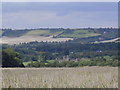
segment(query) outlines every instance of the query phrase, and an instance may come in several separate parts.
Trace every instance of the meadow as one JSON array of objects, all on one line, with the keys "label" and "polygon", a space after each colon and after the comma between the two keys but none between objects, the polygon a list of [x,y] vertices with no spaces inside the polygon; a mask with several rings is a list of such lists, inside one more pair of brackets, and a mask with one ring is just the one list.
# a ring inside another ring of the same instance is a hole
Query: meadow
[{"label": "meadow", "polygon": [[26,36],[24,35],[31,36],[47,36],[56,35],[62,33],[61,31],[57,31],[53,32],[49,30],[34,30],[30,31],[23,35]]},{"label": "meadow", "polygon": [[64,37],[75,38],[83,38],[92,37],[100,35],[101,34],[92,33],[89,33],[85,34],[64,34],[59,36],[66,38]]},{"label": "meadow", "polygon": [[74,38],[82,38],[93,37],[101,35],[102,34],[96,33],[95,34],[92,30],[91,32],[87,30],[71,30],[71,33],[67,33],[69,32],[61,34],[60,37],[62,37],[67,38],[65,37]]},{"label": "meadow", "polygon": [[68,68],[3,68],[2,71],[3,76],[2,79],[2,87],[5,88],[11,87],[12,88],[118,88],[118,68],[116,67],[99,67],[93,66],[95,67],[86,67]]}]

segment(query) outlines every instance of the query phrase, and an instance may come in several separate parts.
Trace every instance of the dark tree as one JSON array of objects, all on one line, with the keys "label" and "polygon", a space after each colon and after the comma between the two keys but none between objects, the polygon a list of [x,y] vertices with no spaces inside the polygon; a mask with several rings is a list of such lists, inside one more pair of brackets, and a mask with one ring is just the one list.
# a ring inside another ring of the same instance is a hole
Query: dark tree
[{"label": "dark tree", "polygon": [[9,48],[10,49],[6,49],[2,51],[2,67],[24,67],[24,66],[21,61],[19,55],[19,53],[18,53],[13,50]]}]

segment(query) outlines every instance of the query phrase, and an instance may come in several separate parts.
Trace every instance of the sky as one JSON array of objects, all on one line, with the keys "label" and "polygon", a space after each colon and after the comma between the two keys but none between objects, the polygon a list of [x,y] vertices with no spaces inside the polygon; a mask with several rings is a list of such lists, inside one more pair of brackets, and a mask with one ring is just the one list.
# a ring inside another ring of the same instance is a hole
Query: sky
[{"label": "sky", "polygon": [[3,2],[2,5],[2,13],[0,13],[0,16],[2,16],[2,28],[23,29],[26,28],[78,28],[93,27],[97,28],[102,27],[118,27],[118,3],[116,2]]},{"label": "sky", "polygon": [[119,2],[119,0],[1,0],[1,2]]}]

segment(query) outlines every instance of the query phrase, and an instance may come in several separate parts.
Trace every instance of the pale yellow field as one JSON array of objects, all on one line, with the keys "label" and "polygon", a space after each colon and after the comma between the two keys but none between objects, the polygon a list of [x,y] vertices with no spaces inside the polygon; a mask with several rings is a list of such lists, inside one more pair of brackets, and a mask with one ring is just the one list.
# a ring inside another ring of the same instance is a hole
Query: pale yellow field
[{"label": "pale yellow field", "polygon": [[42,42],[64,42],[70,40],[74,40],[71,38],[53,38],[53,36],[46,37],[42,36],[23,36],[19,37],[4,37],[0,38],[0,44],[16,44],[23,43],[36,41],[40,42],[44,41]]},{"label": "pale yellow field", "polygon": [[80,67],[78,68],[12,68],[4,68],[2,71],[3,75],[2,80],[2,86],[3,88],[7,88],[7,87],[11,86],[11,88],[118,88],[118,68],[116,67]]}]

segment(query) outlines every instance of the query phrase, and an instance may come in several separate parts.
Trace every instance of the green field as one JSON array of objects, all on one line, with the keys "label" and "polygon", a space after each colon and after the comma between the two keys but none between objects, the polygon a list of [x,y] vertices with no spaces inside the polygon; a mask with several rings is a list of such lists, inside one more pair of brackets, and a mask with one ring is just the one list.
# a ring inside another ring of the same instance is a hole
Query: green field
[{"label": "green field", "polygon": [[[52,36],[59,38],[84,38],[97,36],[102,34],[98,33],[96,33],[91,30],[92,31],[88,30],[77,29],[75,30],[72,29],[68,30],[58,30],[60,29],[56,30],[54,30],[50,29],[52,30],[48,29],[49,30],[45,29],[47,30],[36,29],[34,30],[17,30],[5,31],[4,34],[4,36],[13,37],[28,36],[43,36],[47,37]],[[1,31],[0,30],[0,34],[4,33]]]},{"label": "green field", "polygon": [[3,31],[1,29],[0,32],[0,36],[2,36]]},{"label": "green field", "polygon": [[[27,61],[29,62],[23,62],[24,66],[28,66],[29,63],[30,65],[31,61]],[[56,61],[54,60],[47,60],[48,63],[46,63],[44,64],[53,63]],[[32,63],[36,63],[38,61],[32,61]]]},{"label": "green field", "polygon": [[65,35],[64,33],[60,35],[60,37],[64,37],[75,38],[81,38],[92,37],[100,35],[100,34],[92,32],[90,32],[87,30],[74,30],[72,33],[68,34],[66,33]]},{"label": "green field", "polygon": [[49,30],[34,30],[30,31],[24,35],[35,36],[47,36],[56,35],[62,33],[61,31],[52,32]]},{"label": "green field", "polygon": [[37,35],[38,36],[46,34],[49,34],[49,30],[32,30],[34,31],[30,31],[24,35],[31,35],[36,36]]},{"label": "green field", "polygon": [[74,34],[80,34],[78,33],[82,34],[83,32],[83,34],[88,33],[90,32],[87,30],[76,30],[75,29]]}]

